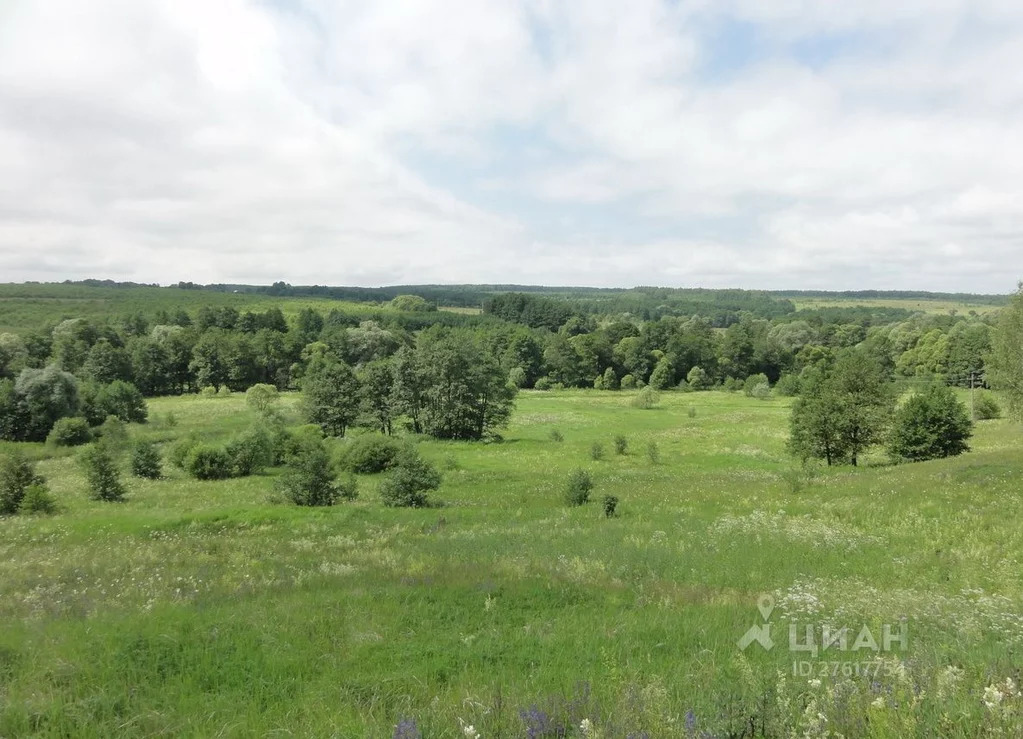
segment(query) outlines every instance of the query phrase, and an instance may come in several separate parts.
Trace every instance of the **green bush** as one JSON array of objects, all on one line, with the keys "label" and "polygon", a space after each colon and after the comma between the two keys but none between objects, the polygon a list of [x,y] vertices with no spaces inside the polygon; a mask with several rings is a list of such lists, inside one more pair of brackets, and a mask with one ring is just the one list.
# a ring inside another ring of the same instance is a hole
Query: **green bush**
[{"label": "green bush", "polygon": [[188,456],[193,449],[201,443],[198,437],[190,434],[188,437],[181,439],[173,444],[170,448],[167,457],[168,462],[173,466],[178,468],[184,470]]},{"label": "green bush", "polygon": [[540,378],[535,382],[534,387],[537,390],[546,391],[551,390],[554,384],[553,380],[549,377],[545,376]]},{"label": "green bush", "polygon": [[620,388],[624,390],[635,389],[636,387],[636,378],[631,374],[626,374],[621,378],[620,383]]},{"label": "green bush", "polygon": [[623,435],[619,434],[614,439],[614,447],[616,455],[623,455],[627,454],[628,444],[627,438]]},{"label": "green bush", "polygon": [[125,491],[120,479],[120,474],[114,457],[110,449],[104,443],[96,443],[91,445],[84,450],[80,457],[80,463],[85,474],[90,490],[90,497],[94,500],[106,501],[110,502],[123,500]]},{"label": "green bush", "polygon": [[958,399],[950,387],[935,384],[909,398],[896,412],[893,426],[888,445],[888,451],[895,458],[917,461],[955,456],[969,450],[968,441],[973,432],[973,424],[965,407]]},{"label": "green bush", "polygon": [[374,474],[383,472],[392,467],[403,448],[403,444],[394,438],[374,433],[367,433],[346,441],[342,448],[341,459],[342,467],[352,472],[363,474]]},{"label": "green bush", "polygon": [[730,376],[725,378],[722,384],[722,389],[728,392],[736,392],[739,390],[743,389],[743,382],[733,377]]},{"label": "green bush", "polygon": [[275,455],[274,440],[264,426],[254,426],[232,438],[228,443],[225,450],[230,460],[232,476],[247,476],[261,472],[274,463]]},{"label": "green bush", "polygon": [[415,449],[409,448],[402,451],[388,475],[380,487],[381,498],[385,506],[396,507],[424,507],[428,505],[428,492],[438,488],[442,480],[441,474],[427,461],[422,458]]},{"label": "green bush", "polygon": [[25,514],[38,514],[51,515],[57,511],[56,500],[51,494],[46,486],[42,484],[34,484],[26,488],[24,496],[19,507],[19,512]]},{"label": "green bush", "polygon": [[563,442],[564,438],[560,430],[556,429],[551,429],[549,436],[550,440],[554,442]]},{"label": "green bush", "polygon": [[634,407],[644,409],[652,409],[659,403],[660,397],[653,387],[649,386],[639,391],[632,399],[631,404]]},{"label": "green bush", "polygon": [[288,455],[285,471],[278,480],[277,489],[288,500],[296,505],[309,506],[331,506],[340,498],[352,499],[357,496],[357,485],[353,476],[340,485],[335,484],[336,476],[325,444],[321,436],[306,435],[297,438],[295,445]]},{"label": "green bush", "polygon": [[510,370],[508,376],[508,382],[517,388],[523,388],[528,380],[526,371],[521,367],[516,366]]},{"label": "green bush", "polygon": [[47,444],[60,447],[71,447],[89,443],[92,439],[92,432],[86,419],[79,417],[66,417],[56,421],[46,439]]},{"label": "green bush", "polygon": [[591,446],[590,451],[590,455],[592,460],[597,461],[603,459],[604,455],[604,450],[603,445],[599,442],[594,442]]},{"label": "green bush", "polygon": [[619,500],[616,496],[610,495],[603,496],[602,506],[605,517],[611,518],[615,516],[617,507]]},{"label": "green bush", "polygon": [[587,471],[580,469],[576,469],[570,475],[564,493],[564,499],[567,504],[573,506],[580,506],[588,502],[593,486],[592,479]]},{"label": "green bush", "polygon": [[108,415],[104,421],[96,430],[96,435],[107,447],[113,451],[120,451],[124,449],[128,443],[129,437],[126,423],[116,415]]},{"label": "green bush", "polygon": [[262,414],[271,411],[279,401],[279,392],[276,386],[268,384],[261,383],[252,386],[245,392],[245,400],[247,405],[258,413]]},{"label": "green bush", "polygon": [[647,457],[652,464],[658,464],[660,460],[660,456],[659,447],[656,441],[650,441],[647,446]]},{"label": "green bush", "polygon": [[974,411],[976,419],[981,420],[988,420],[1001,418],[1002,414],[1002,409],[993,393],[987,390],[977,390],[974,399]]},{"label": "green bush", "polygon": [[27,459],[20,451],[13,451],[0,459],[0,515],[12,515],[18,512],[29,487],[36,485],[45,485],[45,479],[35,472],[34,464]]},{"label": "green bush", "polygon": [[746,396],[758,398],[762,399],[768,396],[770,392],[770,385],[768,377],[764,373],[760,373],[749,376],[743,384],[743,390]]},{"label": "green bush", "polygon": [[135,443],[132,449],[131,462],[132,474],[138,477],[150,479],[159,479],[162,475],[162,469],[160,452],[154,442],[142,440]]},{"label": "green bush", "polygon": [[798,396],[801,391],[801,381],[799,375],[791,374],[785,374],[781,376],[776,384],[775,389],[779,395],[786,397],[791,397]]},{"label": "green bush", "polygon": [[217,480],[226,479],[232,476],[233,468],[232,459],[225,448],[209,444],[199,443],[192,447],[185,458],[183,467],[187,473],[199,480]]}]

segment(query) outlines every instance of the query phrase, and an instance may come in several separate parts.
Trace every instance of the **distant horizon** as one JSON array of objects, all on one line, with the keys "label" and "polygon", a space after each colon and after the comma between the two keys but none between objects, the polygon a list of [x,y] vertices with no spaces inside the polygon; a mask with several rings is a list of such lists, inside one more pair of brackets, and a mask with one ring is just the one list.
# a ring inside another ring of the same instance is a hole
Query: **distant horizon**
[{"label": "distant horizon", "polygon": [[[908,300],[918,296],[968,296],[986,298],[997,298],[1008,297],[1017,291],[988,293],[967,291],[925,290],[910,288],[869,288],[843,289],[793,288],[764,288],[729,286],[724,287],[651,285],[616,286],[482,282],[444,282],[377,284],[373,285],[332,283],[292,283],[284,281],[289,289],[322,289],[393,290],[403,288],[488,288],[506,291],[525,290],[576,290],[625,291],[651,289],[657,290],[730,291],[759,292],[780,295],[804,295],[827,294],[845,295],[851,297],[868,297],[872,294],[879,295],[900,295]],[[189,280],[183,280],[167,283],[87,277],[56,280],[29,280],[4,282],[0,284],[13,286],[25,284],[53,285],[72,284],[87,286],[89,282],[113,284],[95,286],[102,287],[112,287],[132,285],[140,287],[176,288],[183,284],[191,284],[198,288],[227,287],[262,288],[272,288],[279,280],[267,283],[229,281],[202,283]]]}]

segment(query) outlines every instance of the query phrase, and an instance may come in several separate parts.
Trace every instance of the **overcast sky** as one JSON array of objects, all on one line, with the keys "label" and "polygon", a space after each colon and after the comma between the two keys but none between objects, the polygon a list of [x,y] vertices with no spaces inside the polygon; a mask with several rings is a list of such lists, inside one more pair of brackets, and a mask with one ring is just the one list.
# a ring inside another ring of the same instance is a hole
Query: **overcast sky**
[{"label": "overcast sky", "polygon": [[362,0],[0,0],[0,282],[93,277],[127,280],[361,285],[476,282],[618,286],[642,285],[825,289],[919,289],[1008,293],[1023,276],[1023,4],[1017,0],[578,0]]}]

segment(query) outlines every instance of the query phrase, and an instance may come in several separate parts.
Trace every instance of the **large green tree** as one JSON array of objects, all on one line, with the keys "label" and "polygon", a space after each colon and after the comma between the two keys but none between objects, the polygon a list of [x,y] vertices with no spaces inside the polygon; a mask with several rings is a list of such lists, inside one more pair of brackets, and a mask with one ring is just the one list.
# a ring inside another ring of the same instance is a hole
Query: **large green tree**
[{"label": "large green tree", "polygon": [[991,352],[988,363],[988,380],[997,389],[1001,390],[1008,398],[1012,415],[1017,419],[1023,419],[1023,282],[1013,296],[1009,305],[1001,311],[998,324],[991,338]]},{"label": "large green tree", "polygon": [[356,422],[360,406],[359,382],[353,369],[347,364],[328,355],[322,355],[313,360],[302,379],[303,409],[307,420],[320,426],[326,435],[343,437],[347,429]]}]

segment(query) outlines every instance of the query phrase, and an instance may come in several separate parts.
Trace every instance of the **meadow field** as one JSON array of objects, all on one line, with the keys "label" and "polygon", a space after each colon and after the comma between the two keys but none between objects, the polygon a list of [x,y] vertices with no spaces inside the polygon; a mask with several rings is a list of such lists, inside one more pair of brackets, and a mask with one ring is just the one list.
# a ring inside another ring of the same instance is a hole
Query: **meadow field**
[{"label": "meadow field", "polygon": [[[362,477],[358,500],[319,510],[271,502],[275,474],[202,483],[167,465],[163,481],[125,477],[130,491],[124,504],[90,501],[72,452],[27,443],[62,507],[53,517],[0,518],[0,737],[231,736],[449,737],[1013,736],[1023,726],[1023,702],[1018,689],[1023,628],[1020,426],[1001,420],[979,422],[971,452],[957,459],[893,466],[878,456],[859,468],[801,470],[785,453],[789,399],[760,400],[726,392],[666,393],[652,410],[630,406],[631,392],[523,392],[502,442],[416,442],[445,475],[430,509],[383,508],[374,476]],[[256,420],[241,396],[152,398],[149,424],[131,426],[132,435],[168,443],[190,433],[221,439]],[[595,484],[591,503],[569,508],[561,499],[568,474],[577,467],[589,470]],[[798,650],[839,626],[849,628],[849,642],[816,654]],[[774,648],[737,642],[769,619]],[[604,517],[603,496],[619,497],[617,516]],[[287,394],[284,411],[297,426],[296,395]],[[879,648],[852,648],[865,628]],[[614,436],[627,438],[626,454],[616,454]]]}]

